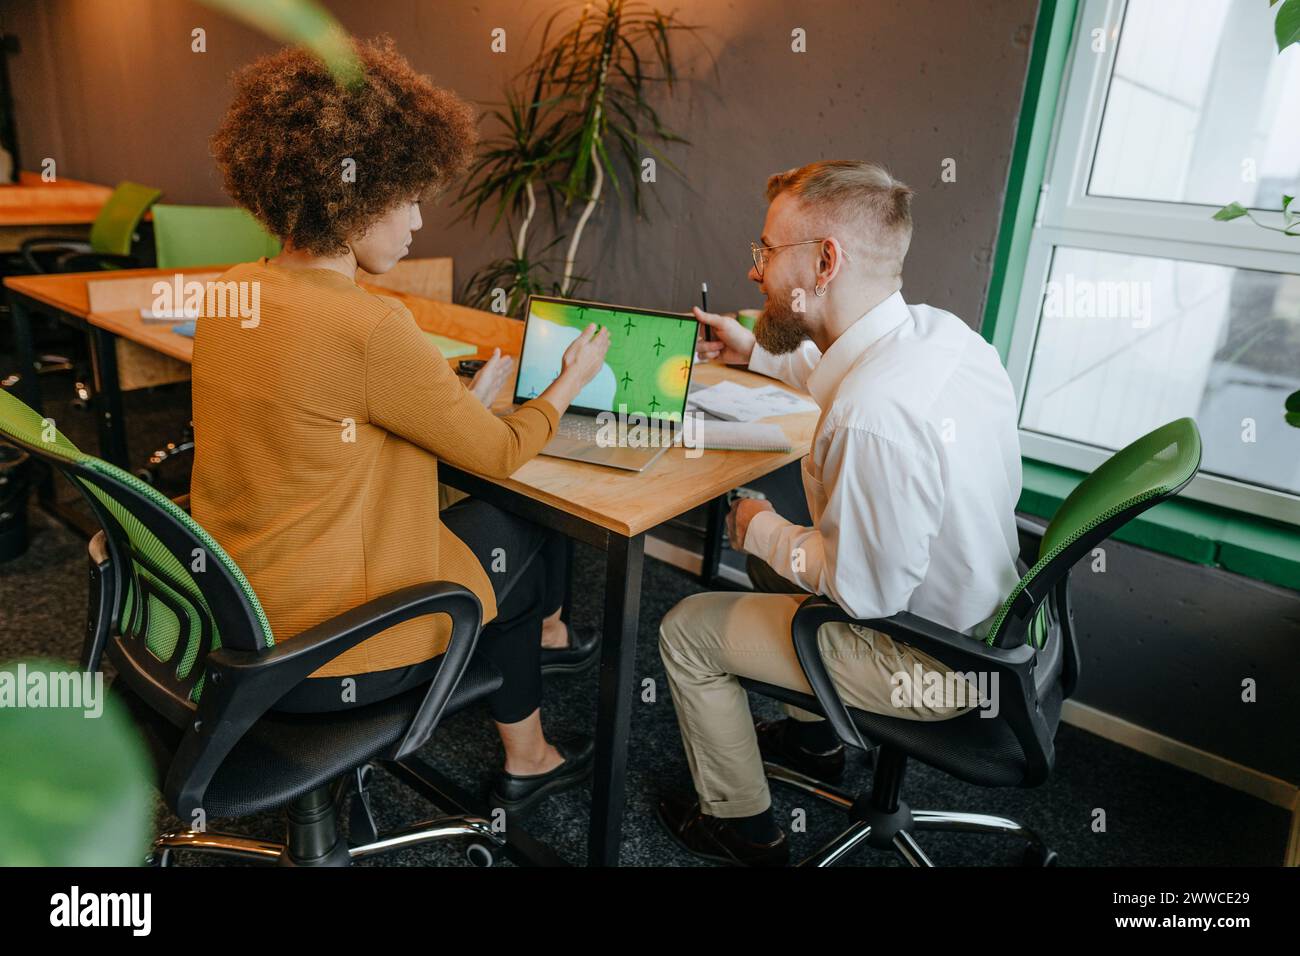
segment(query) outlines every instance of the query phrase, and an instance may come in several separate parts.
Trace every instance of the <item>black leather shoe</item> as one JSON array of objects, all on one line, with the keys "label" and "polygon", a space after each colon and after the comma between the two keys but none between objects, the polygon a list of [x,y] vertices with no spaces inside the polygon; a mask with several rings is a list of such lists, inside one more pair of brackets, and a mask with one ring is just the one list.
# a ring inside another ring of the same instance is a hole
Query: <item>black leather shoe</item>
[{"label": "black leather shoe", "polygon": [[805,749],[799,744],[796,736],[797,722],[792,717],[781,720],[756,722],[755,726],[760,750],[763,759],[825,782],[834,783],[841,780],[845,766],[845,748],[841,743],[828,753],[818,754]]},{"label": "black leather shoe", "polygon": [[657,816],[674,842],[693,855],[710,861],[739,866],[784,866],[789,864],[789,848],[784,831],[780,831],[777,839],[771,843],[759,844],[747,841],[730,821],[702,813],[699,803],[693,796],[665,795],[659,798],[657,805]]},{"label": "black leather shoe", "polygon": [[576,736],[553,743],[565,761],[549,772],[532,775],[515,775],[502,771],[497,774],[489,795],[490,807],[506,809],[507,814],[523,814],[550,795],[578,786],[591,775],[594,751],[594,740],[586,736]]},{"label": "black leather shoe", "polygon": [[600,634],[598,629],[584,627],[578,628],[565,624],[568,634],[568,646],[560,648],[543,648],[541,654],[541,673],[546,674],[575,674],[586,670],[597,660]]}]

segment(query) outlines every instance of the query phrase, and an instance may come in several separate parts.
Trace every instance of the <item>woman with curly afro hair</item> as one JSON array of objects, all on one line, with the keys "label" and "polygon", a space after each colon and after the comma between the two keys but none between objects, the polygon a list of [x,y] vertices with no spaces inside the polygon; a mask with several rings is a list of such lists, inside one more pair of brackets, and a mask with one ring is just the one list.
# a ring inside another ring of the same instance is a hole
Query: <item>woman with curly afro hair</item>
[{"label": "woman with curly afro hair", "polygon": [[[280,255],[231,268],[221,280],[247,283],[258,313],[251,322],[205,315],[197,323],[192,374],[196,455],[190,500],[193,514],[242,567],[261,600],[279,643],[348,609],[409,585],[445,579],[464,585],[480,598],[486,623],[478,646],[505,678],[488,702],[505,748],[505,763],[492,788],[493,805],[516,811],[589,775],[592,747],[589,737],[547,742],[540,715],[543,620],[553,647],[569,630],[558,621],[564,552],[562,539],[480,501],[469,498],[438,511],[438,461],[494,477],[508,476],[545,446],[574,396],[602,367],[609,334],[590,326],[566,351],[562,371],[545,391],[504,418],[487,409],[511,371],[511,359],[496,354],[466,388],[401,303],[358,287],[357,270],[382,275],[403,258],[422,223],[419,204],[453,185],[473,158],[475,118],[468,104],[415,72],[387,38],[357,43],[364,82],[344,89],[310,53],[288,48],[261,59],[235,75],[235,98],[211,143],[228,193],[283,243]],[[362,707],[429,682],[451,633],[445,614],[405,621],[340,654],[278,703],[280,710],[307,712]]]}]

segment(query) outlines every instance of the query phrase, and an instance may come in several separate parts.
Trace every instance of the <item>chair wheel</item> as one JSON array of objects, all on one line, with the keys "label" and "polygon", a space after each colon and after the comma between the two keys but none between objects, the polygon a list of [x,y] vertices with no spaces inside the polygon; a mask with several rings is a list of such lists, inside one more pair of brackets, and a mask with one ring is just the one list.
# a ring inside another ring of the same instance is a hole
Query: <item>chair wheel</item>
[{"label": "chair wheel", "polygon": [[484,843],[470,843],[466,849],[466,856],[470,863],[479,867],[492,867],[495,863],[495,852]]},{"label": "chair wheel", "polygon": [[156,476],[152,470],[147,468],[141,468],[134,472],[135,476],[150,485],[156,485]]},{"label": "chair wheel", "polygon": [[1035,868],[1044,867],[1056,867],[1058,859],[1056,852],[1044,847],[1038,847],[1030,845],[1026,848],[1022,861],[1022,866]]}]

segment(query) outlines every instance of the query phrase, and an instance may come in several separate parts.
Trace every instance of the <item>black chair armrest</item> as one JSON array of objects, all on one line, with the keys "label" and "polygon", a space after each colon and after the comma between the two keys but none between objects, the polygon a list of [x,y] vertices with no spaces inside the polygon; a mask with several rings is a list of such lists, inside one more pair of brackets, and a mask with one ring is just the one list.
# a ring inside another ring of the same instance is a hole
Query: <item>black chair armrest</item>
[{"label": "black chair armrest", "polygon": [[447,613],[452,619],[452,634],[443,661],[409,730],[395,751],[402,756],[421,745],[433,731],[474,650],[483,615],[478,597],[462,586],[446,582],[433,582],[407,587],[375,599],[343,613],[263,652],[221,648],[209,654],[205,662],[205,685],[194,722],[186,729],[166,777],[165,792],[169,801],[184,815],[201,806],[202,796],[220,764],[253,724],[289,691],[329,661],[372,636],[405,621],[428,614]]},{"label": "black chair armrest", "polygon": [[825,596],[812,596],[802,603],[792,621],[792,640],[802,669],[827,718],[842,742],[869,750],[832,681],[820,653],[817,634],[822,625],[835,622],[869,627],[937,658],[954,672],[982,671],[998,675],[999,708],[1020,743],[1029,767],[1029,777],[1045,776],[1053,744],[1050,733],[1040,711],[1033,673],[1037,651],[1027,644],[1014,648],[990,647],[979,640],[905,611],[886,619],[856,619]]},{"label": "black chair armrest", "polygon": [[88,252],[76,251],[59,256],[55,263],[55,271],[61,273],[89,272],[98,270],[131,269],[143,268],[144,262],[136,256],[96,252]]},{"label": "black chair armrest", "polygon": [[83,238],[77,237],[44,236],[26,239],[20,244],[19,253],[30,272],[41,274],[47,271],[35,256],[39,252],[51,252],[62,249],[72,252],[89,253],[93,251],[90,243]]}]

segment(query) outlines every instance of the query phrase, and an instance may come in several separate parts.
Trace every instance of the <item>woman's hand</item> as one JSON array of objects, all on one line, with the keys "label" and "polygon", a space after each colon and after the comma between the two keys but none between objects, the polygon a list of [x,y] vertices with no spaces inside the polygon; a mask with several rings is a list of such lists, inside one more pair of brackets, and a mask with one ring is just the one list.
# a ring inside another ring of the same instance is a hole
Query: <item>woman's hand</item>
[{"label": "woman's hand", "polygon": [[[733,316],[708,313],[695,306],[693,311],[700,324],[696,347],[697,357],[704,362],[720,359],[723,363],[737,365],[748,365],[755,343],[755,336]],[[706,328],[712,328],[717,338],[711,342],[705,338]]]},{"label": "woman's hand", "polygon": [[485,407],[490,408],[503,387],[509,379],[514,369],[514,359],[508,355],[503,356],[499,348],[495,348],[492,355],[473,377],[469,389]]},{"label": "woman's hand", "polygon": [[593,322],[568,347],[563,354],[561,372],[539,397],[552,405],[562,416],[576,396],[601,370],[610,342],[608,329],[603,327],[598,330]]},{"label": "woman's hand", "polygon": [[593,322],[570,345],[563,354],[563,374],[572,374],[582,387],[590,382],[601,369],[610,343],[608,327],[601,327],[597,331],[597,327]]}]

